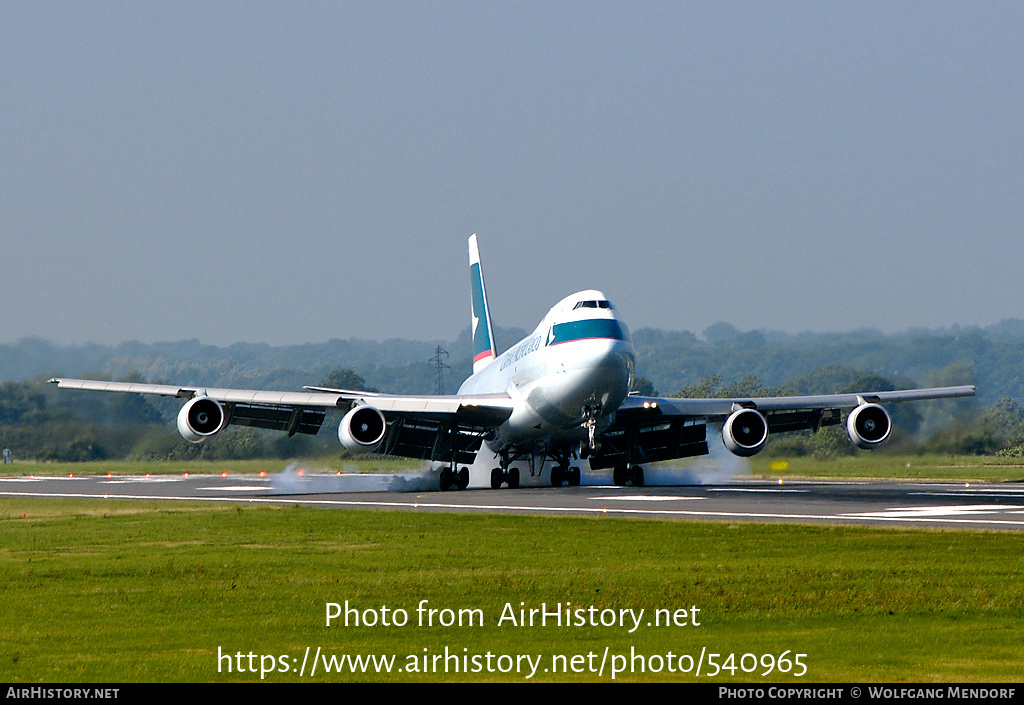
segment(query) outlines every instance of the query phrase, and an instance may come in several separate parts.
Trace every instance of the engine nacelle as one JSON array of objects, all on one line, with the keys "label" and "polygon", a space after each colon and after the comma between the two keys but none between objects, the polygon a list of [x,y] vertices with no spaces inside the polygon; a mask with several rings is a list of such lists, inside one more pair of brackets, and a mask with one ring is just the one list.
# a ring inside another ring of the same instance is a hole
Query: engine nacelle
[{"label": "engine nacelle", "polygon": [[224,424],[225,416],[222,406],[215,400],[205,396],[199,396],[186,403],[181,409],[177,417],[177,426],[180,434],[187,440],[193,443],[200,443],[214,437],[221,431]]},{"label": "engine nacelle", "polygon": [[355,453],[362,453],[375,451],[383,439],[386,429],[386,422],[382,413],[372,406],[360,405],[353,408],[344,416],[339,426],[338,436],[341,443],[349,451]]},{"label": "engine nacelle", "polygon": [[761,413],[754,409],[739,409],[731,414],[725,422],[722,433],[725,445],[733,454],[743,457],[753,456],[764,448],[768,437],[768,424],[766,419]]},{"label": "engine nacelle", "polygon": [[892,430],[891,420],[884,408],[877,404],[865,403],[860,405],[849,414],[847,422],[847,435],[851,442],[861,449],[870,450],[876,448],[887,440]]}]

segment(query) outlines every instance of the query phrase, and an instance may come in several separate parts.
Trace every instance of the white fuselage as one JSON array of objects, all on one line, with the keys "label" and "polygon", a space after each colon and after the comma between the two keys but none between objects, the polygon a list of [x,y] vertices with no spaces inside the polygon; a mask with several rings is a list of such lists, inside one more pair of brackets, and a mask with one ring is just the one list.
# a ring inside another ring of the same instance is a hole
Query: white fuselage
[{"label": "white fuselage", "polygon": [[632,379],[635,355],[628,331],[601,292],[590,290],[570,295],[554,306],[532,333],[463,383],[458,394],[506,393],[514,400],[514,409],[509,419],[495,431],[487,444],[495,451],[531,443],[541,445],[580,440],[587,436],[583,424],[587,407],[592,409],[599,427],[605,428],[628,393]]}]

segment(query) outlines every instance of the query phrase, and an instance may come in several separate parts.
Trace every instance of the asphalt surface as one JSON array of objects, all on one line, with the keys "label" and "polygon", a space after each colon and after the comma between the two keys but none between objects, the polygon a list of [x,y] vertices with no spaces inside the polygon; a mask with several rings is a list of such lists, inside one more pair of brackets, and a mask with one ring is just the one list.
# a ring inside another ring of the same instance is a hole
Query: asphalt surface
[{"label": "asphalt surface", "polygon": [[414,511],[493,512],[555,516],[574,515],[689,520],[761,521],[858,525],[893,525],[1024,531],[1024,483],[983,483],[979,484],[894,481],[792,480],[785,483],[739,478],[721,484],[690,486],[624,487],[596,485],[557,488],[483,489],[441,492],[426,489],[437,479],[424,474],[396,475],[311,475],[247,475],[28,477],[0,477],[0,498],[37,497],[91,498],[107,502],[128,499],[246,503],[298,504],[336,508],[373,508]]}]

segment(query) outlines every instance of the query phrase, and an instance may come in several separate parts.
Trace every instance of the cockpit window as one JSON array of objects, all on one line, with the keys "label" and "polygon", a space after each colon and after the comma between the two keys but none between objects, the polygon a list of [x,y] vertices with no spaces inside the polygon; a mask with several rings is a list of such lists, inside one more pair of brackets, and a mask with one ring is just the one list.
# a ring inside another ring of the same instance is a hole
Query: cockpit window
[{"label": "cockpit window", "polygon": [[574,310],[582,308],[593,308],[612,309],[614,308],[610,302],[606,300],[587,300],[583,301],[579,301],[574,307]]}]

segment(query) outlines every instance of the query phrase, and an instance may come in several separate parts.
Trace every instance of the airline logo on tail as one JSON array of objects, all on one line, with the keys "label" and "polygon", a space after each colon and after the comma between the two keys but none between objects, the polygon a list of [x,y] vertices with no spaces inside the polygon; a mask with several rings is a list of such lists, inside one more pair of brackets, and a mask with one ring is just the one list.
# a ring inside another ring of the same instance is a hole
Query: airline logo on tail
[{"label": "airline logo on tail", "polygon": [[469,253],[472,291],[472,329],[473,351],[473,373],[478,373],[496,359],[493,333],[485,289],[476,235],[474,234],[469,240]]}]

